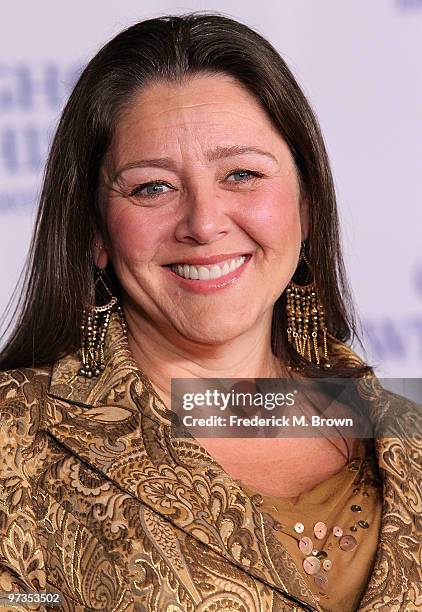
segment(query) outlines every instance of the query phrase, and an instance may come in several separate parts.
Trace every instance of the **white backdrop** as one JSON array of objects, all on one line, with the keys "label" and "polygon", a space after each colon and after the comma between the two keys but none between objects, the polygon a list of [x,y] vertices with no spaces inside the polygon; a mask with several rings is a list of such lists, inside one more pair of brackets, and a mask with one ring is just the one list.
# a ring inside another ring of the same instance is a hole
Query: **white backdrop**
[{"label": "white backdrop", "polygon": [[422,377],[422,209],[421,202],[422,84],[420,62],[422,55],[422,0],[317,0],[275,0],[257,3],[249,0],[194,1],[183,3],[159,0],[138,2],[131,0],[74,0],[70,3],[46,0],[35,3],[16,1],[8,5],[8,16],[3,15],[0,28],[0,313],[4,310],[19,276],[27,252],[47,149],[60,113],[76,74],[104,43],[125,27],[145,18],[194,10],[217,10],[254,28],[271,41],[287,62],[303,88],[318,116],[330,156],[339,202],[345,260],[363,328],[365,352],[355,345],[356,350],[372,363],[378,364],[377,373],[383,377]]}]

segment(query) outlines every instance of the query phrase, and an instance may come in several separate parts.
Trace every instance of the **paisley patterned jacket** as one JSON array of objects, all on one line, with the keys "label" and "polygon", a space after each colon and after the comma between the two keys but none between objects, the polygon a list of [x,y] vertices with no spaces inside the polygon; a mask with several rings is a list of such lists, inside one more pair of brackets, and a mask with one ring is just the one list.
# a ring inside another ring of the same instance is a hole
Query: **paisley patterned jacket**
[{"label": "paisley patterned jacket", "polygon": [[[172,438],[169,412],[133,359],[117,319],[112,318],[106,340],[106,369],[98,379],[86,379],[77,375],[80,364],[77,354],[66,356],[49,368],[28,368],[0,373],[0,592],[27,592],[44,591],[61,594],[63,611],[80,612],[95,610],[153,612],[269,612],[321,610],[286,550],[277,540],[265,518],[237,484],[195,439]],[[422,611],[421,544],[422,491],[421,486],[421,448],[421,406],[382,388],[375,375],[359,380],[359,393],[367,399],[376,433],[376,452],[383,485],[383,518],[375,565],[359,611]],[[41,604],[27,604],[11,607],[10,611],[58,609]],[[338,343],[335,350],[348,352],[350,356],[360,359],[344,344]]]}]

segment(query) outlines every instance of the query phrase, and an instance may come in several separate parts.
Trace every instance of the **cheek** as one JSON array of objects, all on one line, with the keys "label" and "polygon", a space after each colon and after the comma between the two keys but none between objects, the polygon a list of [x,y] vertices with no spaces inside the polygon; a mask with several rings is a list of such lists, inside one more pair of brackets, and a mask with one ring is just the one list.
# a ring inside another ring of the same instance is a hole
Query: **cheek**
[{"label": "cheek", "polygon": [[119,260],[124,261],[128,264],[133,263],[140,263],[149,261],[154,254],[166,234],[166,229],[156,215],[148,215],[135,206],[127,206],[123,205],[120,209],[113,207],[109,210],[107,217],[107,226],[110,239],[111,251],[110,256],[113,261]]},{"label": "cheek", "polygon": [[258,198],[252,199],[248,208],[243,225],[247,225],[247,231],[259,244],[275,249],[282,249],[284,245],[289,245],[295,243],[300,237],[300,220],[299,205],[296,193],[288,189],[279,188],[275,189],[269,189],[261,192]]}]

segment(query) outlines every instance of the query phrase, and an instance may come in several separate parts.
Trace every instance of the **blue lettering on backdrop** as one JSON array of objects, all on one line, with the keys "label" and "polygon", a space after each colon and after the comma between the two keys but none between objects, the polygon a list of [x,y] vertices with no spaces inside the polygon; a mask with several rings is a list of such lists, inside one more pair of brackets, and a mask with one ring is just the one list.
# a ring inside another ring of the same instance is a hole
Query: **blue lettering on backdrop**
[{"label": "blue lettering on backdrop", "polygon": [[31,208],[37,200],[37,191],[29,188],[28,190],[0,191],[0,213],[13,212],[19,212],[22,210],[26,210]]},{"label": "blue lettering on backdrop", "polygon": [[412,356],[418,360],[422,360],[422,316],[418,317],[407,317],[400,320],[394,320],[386,317],[375,320],[367,318],[363,321],[362,325],[368,348],[375,358],[383,361],[405,359],[410,359]]},{"label": "blue lettering on backdrop", "polygon": [[402,341],[400,332],[398,328],[398,324],[390,319],[384,318],[376,321],[367,319],[363,324],[363,328],[372,350],[375,355],[380,359],[391,358],[401,358],[405,356],[405,346]]},{"label": "blue lettering on backdrop", "polygon": [[411,328],[414,334],[417,341],[416,345],[418,349],[418,352],[417,357],[422,359],[422,317],[420,318],[415,318],[410,322],[411,324]]},{"label": "blue lettering on backdrop", "polygon": [[61,109],[82,69],[81,62],[66,66],[53,61],[42,64],[21,63],[11,64],[0,63],[0,177],[3,189],[0,193],[0,213],[9,213],[15,209],[32,208],[36,203],[37,189],[42,170],[44,166],[52,134]]},{"label": "blue lettering on backdrop", "polygon": [[422,9],[422,0],[396,0],[396,4],[397,4],[399,8],[408,9]]},{"label": "blue lettering on backdrop", "polygon": [[422,259],[416,266],[413,275],[413,280],[416,291],[419,296],[422,297]]},{"label": "blue lettering on backdrop", "polygon": [[34,110],[57,111],[63,103],[81,69],[80,63],[67,68],[52,62],[41,66],[36,66],[22,63],[11,66],[0,62],[0,116],[12,111],[29,112]]},{"label": "blue lettering on backdrop", "polygon": [[20,127],[14,125],[6,124],[0,129],[0,152],[1,172],[10,175],[15,175],[19,173],[38,173],[44,167],[48,144],[48,131],[45,126],[41,126],[32,124]]},{"label": "blue lettering on backdrop", "polygon": [[[376,320],[367,318],[362,323],[364,334],[370,351],[374,356],[374,358],[383,361],[400,359],[405,360],[415,359],[422,364],[422,315],[414,316],[410,315],[397,320],[386,317],[382,317]],[[410,275],[410,281],[412,285],[416,296],[422,297],[422,259],[416,263],[414,270]]]},{"label": "blue lettering on backdrop", "polygon": [[17,172],[19,167],[16,140],[16,130],[12,128],[3,127],[0,136],[0,151],[1,159],[6,170],[11,174]]}]

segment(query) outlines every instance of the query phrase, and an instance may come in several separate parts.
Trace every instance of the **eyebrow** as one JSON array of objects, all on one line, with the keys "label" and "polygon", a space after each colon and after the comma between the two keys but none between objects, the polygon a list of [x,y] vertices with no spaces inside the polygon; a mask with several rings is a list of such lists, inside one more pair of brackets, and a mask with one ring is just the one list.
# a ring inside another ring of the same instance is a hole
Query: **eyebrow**
[{"label": "eyebrow", "polygon": [[[220,159],[240,155],[247,153],[255,153],[269,158],[277,163],[278,161],[274,155],[256,146],[230,145],[232,146],[219,146],[207,152],[206,156],[208,161],[212,162]],[[175,169],[176,165],[172,159],[167,157],[160,158],[141,160],[130,162],[119,169],[113,177],[113,181],[115,181],[121,173],[128,169],[140,167],[156,167],[173,170]]]}]

